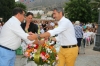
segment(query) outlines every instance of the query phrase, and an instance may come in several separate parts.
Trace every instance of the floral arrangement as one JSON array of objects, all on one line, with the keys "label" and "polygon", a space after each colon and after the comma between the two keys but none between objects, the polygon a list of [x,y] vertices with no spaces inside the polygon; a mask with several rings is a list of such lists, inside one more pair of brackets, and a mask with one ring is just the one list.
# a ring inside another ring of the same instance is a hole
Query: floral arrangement
[{"label": "floral arrangement", "polygon": [[43,44],[30,44],[28,45],[26,50],[24,54],[24,56],[28,58],[28,60],[34,61],[37,65],[41,65],[45,64],[53,66],[54,65],[55,66],[54,63],[55,65],[58,59],[57,53],[55,48],[54,47],[54,46],[49,45],[49,42],[47,41]]},{"label": "floral arrangement", "polygon": [[24,53],[24,56],[28,58],[28,60],[33,60],[33,56],[37,51],[39,45],[37,44],[28,44]]}]

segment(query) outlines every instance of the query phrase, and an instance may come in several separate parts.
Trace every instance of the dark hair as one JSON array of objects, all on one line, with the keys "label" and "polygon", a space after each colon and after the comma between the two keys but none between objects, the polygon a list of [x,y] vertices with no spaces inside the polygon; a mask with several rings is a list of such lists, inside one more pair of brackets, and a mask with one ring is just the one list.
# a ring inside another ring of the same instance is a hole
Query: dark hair
[{"label": "dark hair", "polygon": [[26,12],[20,7],[15,7],[13,10],[12,16],[13,14],[13,16],[18,14],[18,13],[22,14],[24,12],[22,11]]},{"label": "dark hair", "polygon": [[62,7],[59,7],[52,9],[55,10],[58,12],[62,12],[62,15],[64,15],[64,9]]},{"label": "dark hair", "polygon": [[29,12],[27,12],[26,16],[32,15],[33,16],[34,16],[33,13]]}]

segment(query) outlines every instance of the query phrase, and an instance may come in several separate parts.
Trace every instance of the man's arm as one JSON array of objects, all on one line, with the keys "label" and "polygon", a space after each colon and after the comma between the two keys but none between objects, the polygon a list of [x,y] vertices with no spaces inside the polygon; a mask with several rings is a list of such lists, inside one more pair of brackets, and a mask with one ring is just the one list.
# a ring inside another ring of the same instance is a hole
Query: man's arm
[{"label": "man's arm", "polygon": [[50,33],[49,32],[45,32],[45,33],[38,35],[42,38],[47,37],[50,37]]},{"label": "man's arm", "polygon": [[38,37],[38,39],[46,37],[50,37],[50,33],[49,32],[45,32],[45,33],[39,35],[31,33],[28,34],[31,36],[28,36],[29,41],[30,40],[34,40],[35,37],[37,39]]}]

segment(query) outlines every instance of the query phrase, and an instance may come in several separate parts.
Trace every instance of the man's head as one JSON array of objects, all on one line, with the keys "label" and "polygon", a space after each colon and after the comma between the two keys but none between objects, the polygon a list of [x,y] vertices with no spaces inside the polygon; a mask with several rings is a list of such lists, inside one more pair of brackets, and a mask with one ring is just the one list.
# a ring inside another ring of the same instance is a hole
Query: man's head
[{"label": "man's head", "polygon": [[13,16],[15,16],[20,22],[24,22],[23,21],[25,17],[25,12],[22,8],[18,7],[17,7],[13,9],[13,14],[12,12]]},{"label": "man's head", "polygon": [[59,8],[54,8],[53,11],[53,18],[58,21],[63,17],[64,13],[64,12],[63,8],[57,7]]}]

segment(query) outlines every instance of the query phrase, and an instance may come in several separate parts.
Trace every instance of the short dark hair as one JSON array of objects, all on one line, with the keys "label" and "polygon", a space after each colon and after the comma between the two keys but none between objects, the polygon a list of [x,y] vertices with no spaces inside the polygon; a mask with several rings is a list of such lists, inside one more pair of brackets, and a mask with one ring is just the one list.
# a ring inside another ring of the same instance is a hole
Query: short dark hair
[{"label": "short dark hair", "polygon": [[64,9],[62,7],[59,7],[52,9],[55,10],[58,12],[62,12],[62,15],[64,15]]},{"label": "short dark hair", "polygon": [[23,9],[20,7],[15,7],[13,10],[12,15],[14,16],[18,14],[18,13],[22,14],[24,10],[25,13],[24,9]]},{"label": "short dark hair", "polygon": [[27,12],[26,16],[32,15],[33,16],[34,16],[33,13],[29,12]]}]

